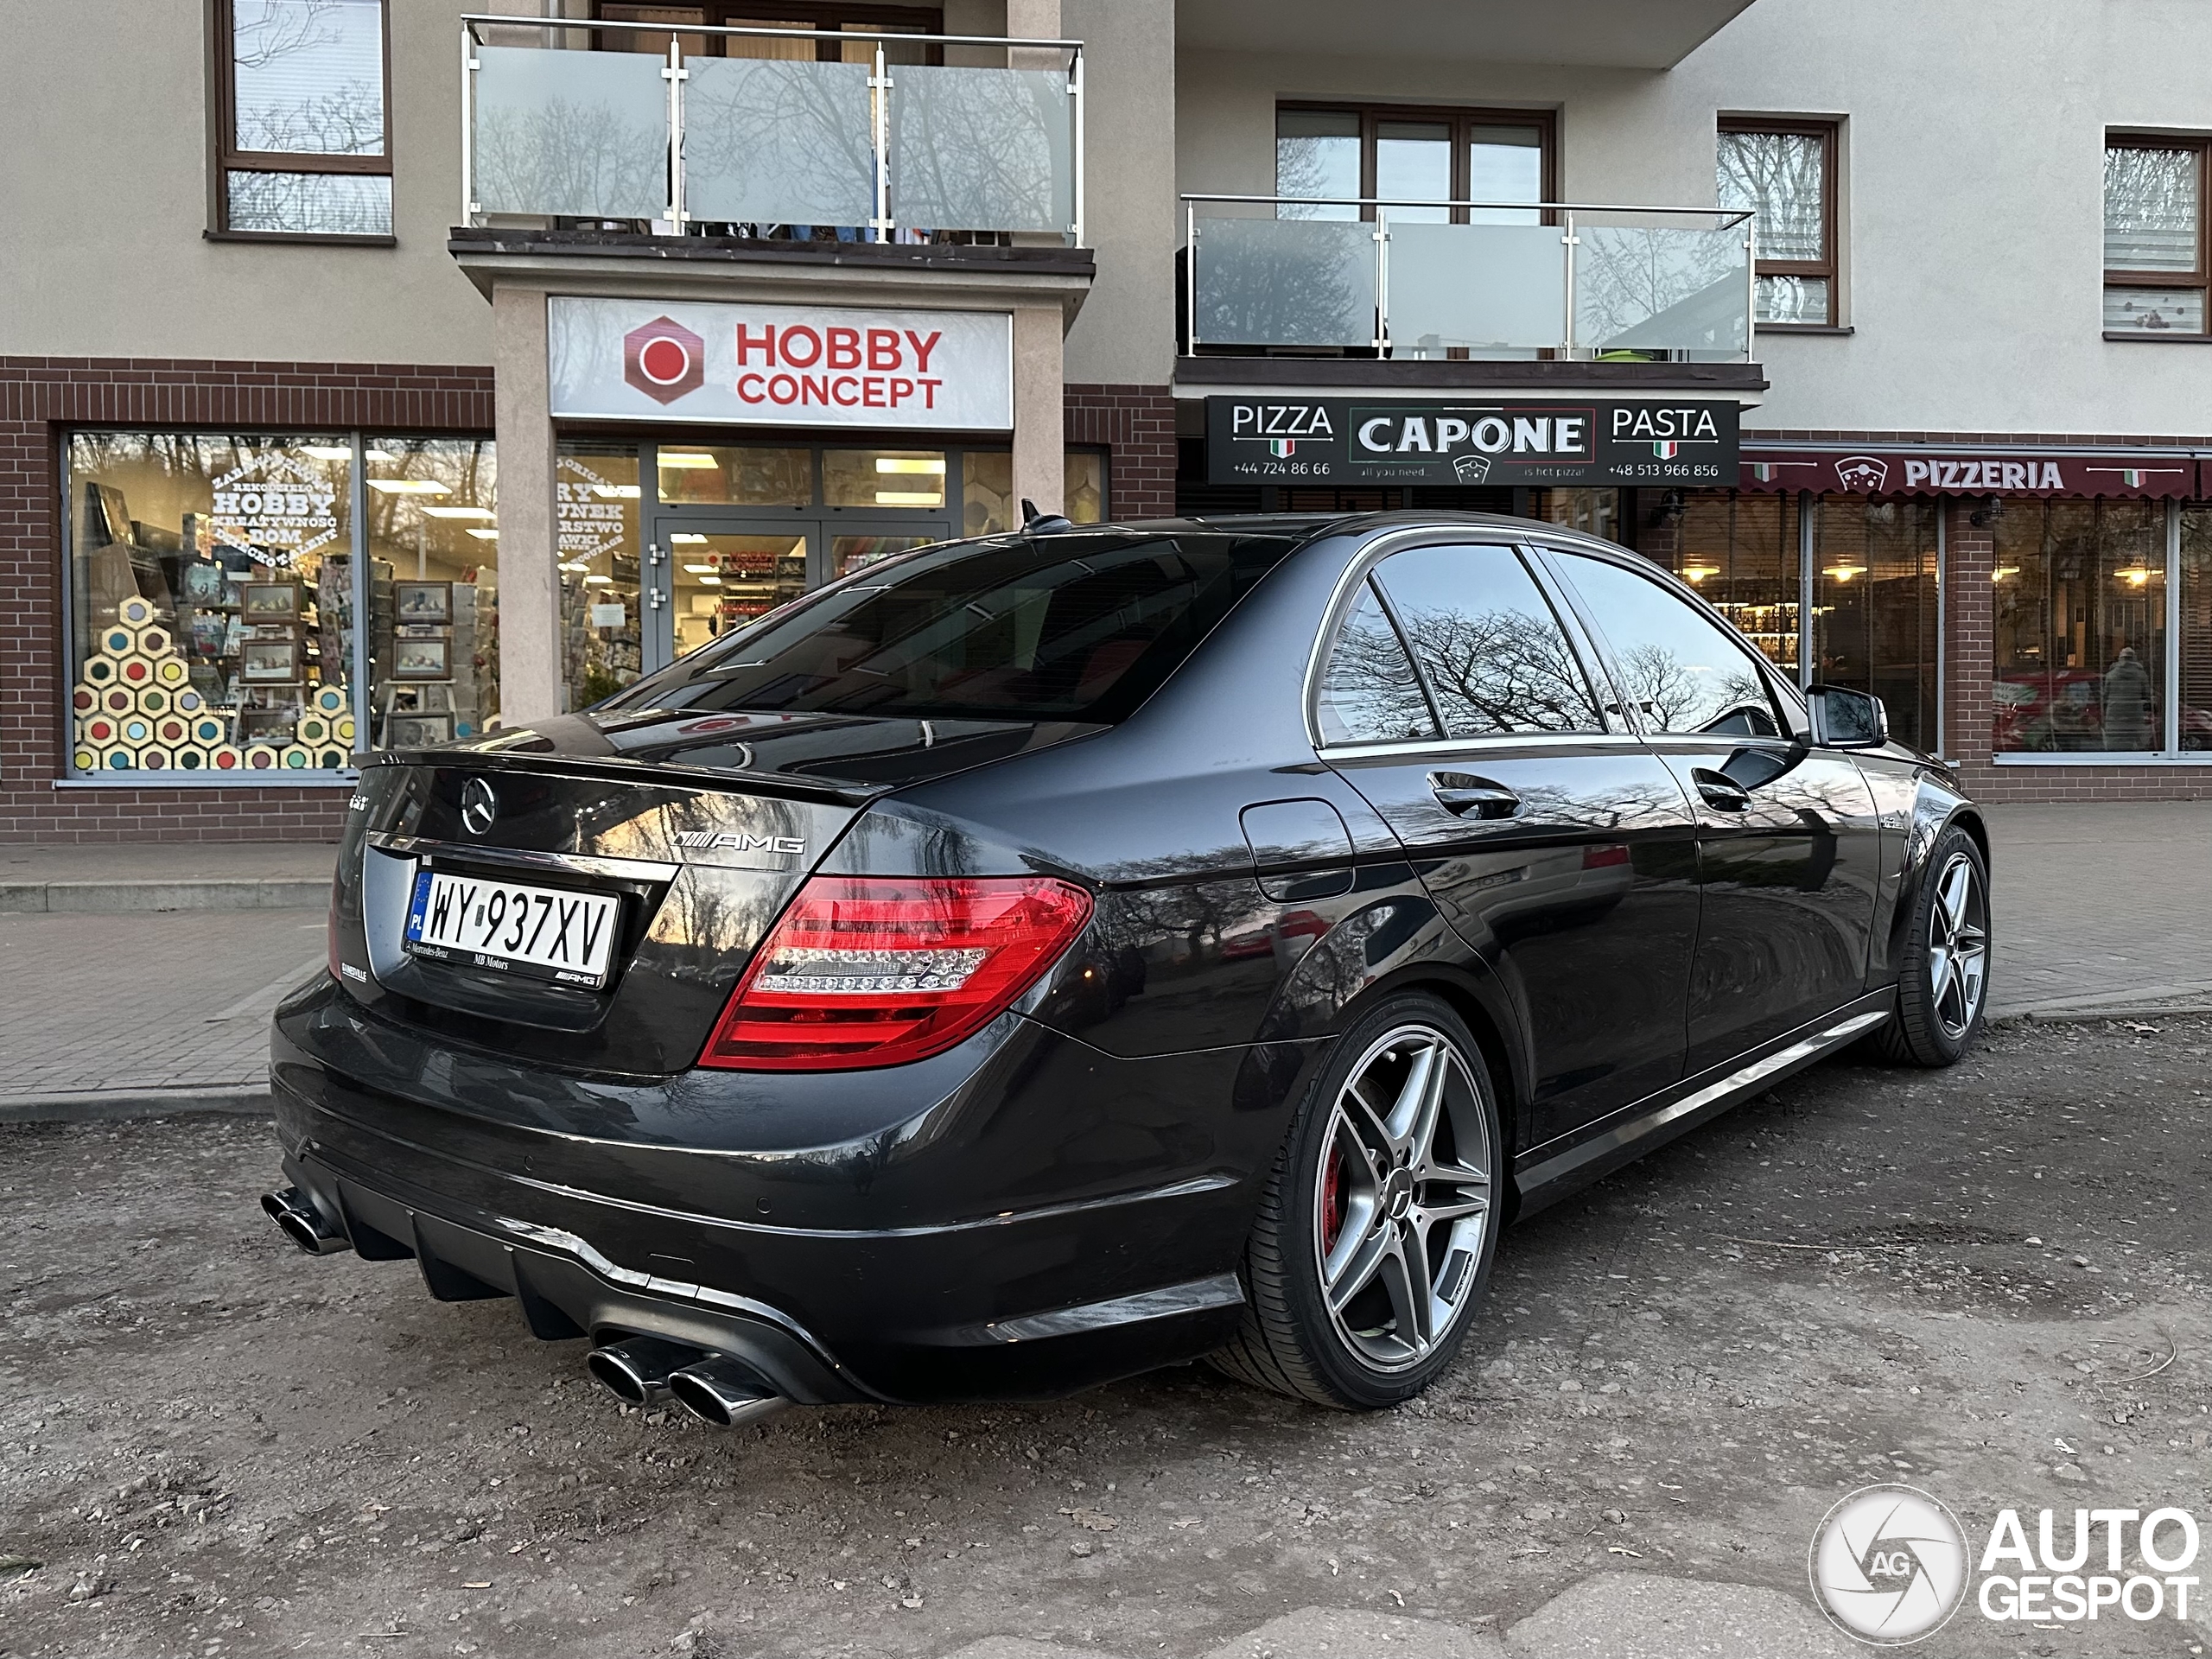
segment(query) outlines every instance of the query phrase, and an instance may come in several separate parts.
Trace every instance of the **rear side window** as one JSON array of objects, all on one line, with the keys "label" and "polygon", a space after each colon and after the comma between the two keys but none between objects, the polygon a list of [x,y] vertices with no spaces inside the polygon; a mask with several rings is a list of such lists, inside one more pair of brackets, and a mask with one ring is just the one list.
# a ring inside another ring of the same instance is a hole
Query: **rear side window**
[{"label": "rear side window", "polygon": [[1114,531],[968,543],[922,551],[785,609],[638,683],[613,701],[613,708],[816,713],[916,718],[992,718],[1109,722],[1122,719],[1157,689],[1296,541],[1294,537],[1201,532],[1162,536]]},{"label": "rear side window", "polygon": [[1317,712],[1322,742],[1329,744],[1418,741],[1436,738],[1439,729],[1407,652],[1370,584],[1363,582],[1358,597],[1342,626],[1324,671]]},{"label": "rear side window", "polygon": [[1556,551],[1552,556],[1564,570],[1610,645],[1624,694],[1637,708],[1647,733],[1777,736],[1782,730],[1756,658],[1726,630],[1659,583],[1608,561]]},{"label": "rear side window", "polygon": [[1549,604],[1515,550],[1498,546],[1435,546],[1408,550],[1383,559],[1374,572],[1451,738],[1543,733],[1600,733],[1605,727],[1580,664]]}]

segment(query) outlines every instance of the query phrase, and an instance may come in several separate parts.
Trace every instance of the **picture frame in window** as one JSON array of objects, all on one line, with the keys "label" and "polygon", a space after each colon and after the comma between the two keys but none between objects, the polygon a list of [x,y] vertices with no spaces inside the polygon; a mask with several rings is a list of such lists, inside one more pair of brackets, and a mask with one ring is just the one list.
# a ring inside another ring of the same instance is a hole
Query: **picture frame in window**
[{"label": "picture frame in window", "polygon": [[246,684],[296,684],[302,678],[302,645],[296,639],[254,639],[244,641],[239,656],[239,679]]},{"label": "picture frame in window", "polygon": [[294,581],[251,582],[241,584],[241,614],[250,626],[296,625],[302,619],[303,603],[301,583]]},{"label": "picture frame in window", "polygon": [[213,559],[192,558],[181,565],[181,597],[188,604],[204,608],[221,607],[232,603],[229,573]]},{"label": "picture frame in window", "polygon": [[412,748],[435,747],[454,741],[453,716],[450,713],[423,714],[394,714],[387,720],[386,745],[393,748]]},{"label": "picture frame in window", "polygon": [[391,677],[396,680],[425,682],[450,680],[450,642],[443,639],[403,639],[393,641]]},{"label": "picture frame in window", "polygon": [[396,580],[392,585],[395,620],[401,625],[448,626],[451,625],[453,610],[452,582],[446,581]]}]

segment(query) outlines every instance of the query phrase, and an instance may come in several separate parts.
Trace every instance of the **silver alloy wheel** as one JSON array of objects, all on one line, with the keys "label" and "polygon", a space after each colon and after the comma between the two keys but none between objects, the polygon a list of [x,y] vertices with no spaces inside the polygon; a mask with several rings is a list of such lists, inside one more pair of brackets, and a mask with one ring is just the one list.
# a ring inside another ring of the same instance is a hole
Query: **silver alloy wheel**
[{"label": "silver alloy wheel", "polygon": [[1316,1180],[1314,1245],[1324,1302],[1338,1336],[1357,1357],[1377,1371],[1400,1371],[1419,1363],[1451,1334],[1468,1306],[1490,1221],[1494,1149],[1482,1096],[1455,1043],[1433,1027],[1409,1023],[1379,1037],[1362,1055],[1334,1103]]},{"label": "silver alloy wheel", "polygon": [[1961,850],[1952,855],[1939,875],[1930,914],[1928,949],[1930,1004],[1946,1035],[1955,1041],[1961,1039],[1971,1027],[1983,995],[1987,963],[1987,917],[1981,882],[1971,855]]}]

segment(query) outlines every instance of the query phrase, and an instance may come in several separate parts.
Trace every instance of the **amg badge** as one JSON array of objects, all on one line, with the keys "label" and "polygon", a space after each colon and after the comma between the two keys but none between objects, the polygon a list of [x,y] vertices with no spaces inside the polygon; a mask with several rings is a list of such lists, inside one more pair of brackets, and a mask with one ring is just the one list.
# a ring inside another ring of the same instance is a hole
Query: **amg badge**
[{"label": "amg badge", "polygon": [[690,849],[754,851],[763,850],[787,855],[803,856],[806,850],[804,838],[705,831],[683,831],[673,837],[678,846]]}]

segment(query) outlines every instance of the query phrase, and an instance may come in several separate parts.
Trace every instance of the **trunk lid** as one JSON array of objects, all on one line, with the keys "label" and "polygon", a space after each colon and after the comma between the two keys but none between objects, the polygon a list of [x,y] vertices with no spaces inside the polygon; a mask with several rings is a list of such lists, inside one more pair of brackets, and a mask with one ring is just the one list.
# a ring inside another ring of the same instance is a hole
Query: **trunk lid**
[{"label": "trunk lid", "polygon": [[[872,800],[898,785],[946,774],[1096,728],[999,721],[930,722],[817,715],[645,714],[569,716],[493,735],[471,747],[382,755],[364,767],[342,844],[334,907],[343,980],[349,993],[393,1021],[523,1061],[628,1075],[664,1075],[691,1067],[757,944],[809,874]],[[532,977],[459,954],[441,961],[409,951],[404,938],[417,879],[424,871],[503,887],[613,898],[613,947],[603,989]]]}]

